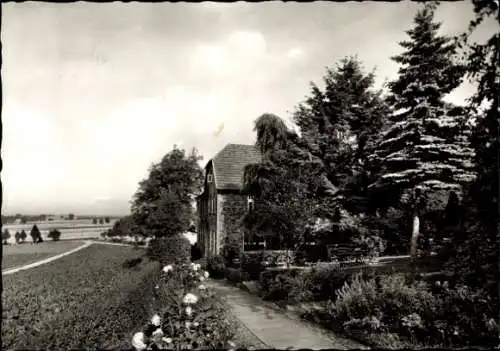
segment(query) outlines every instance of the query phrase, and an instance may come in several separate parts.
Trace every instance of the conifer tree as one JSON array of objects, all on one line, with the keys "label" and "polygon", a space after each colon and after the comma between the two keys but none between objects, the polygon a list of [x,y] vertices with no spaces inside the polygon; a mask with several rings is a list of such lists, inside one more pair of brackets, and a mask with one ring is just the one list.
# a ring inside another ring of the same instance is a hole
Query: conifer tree
[{"label": "conifer tree", "polygon": [[339,62],[335,69],[328,69],[324,77],[325,88],[323,92],[316,84],[311,84],[311,92],[308,98],[298,106],[294,114],[294,121],[300,129],[301,136],[311,153],[322,162],[327,179],[340,190],[337,197],[341,204],[346,207],[352,212],[365,212],[367,208],[365,187],[369,178],[369,167],[367,160],[383,122],[389,111],[381,96],[381,92],[374,89],[374,73],[365,73],[358,57],[346,57]]},{"label": "conifer tree", "polygon": [[390,92],[388,100],[395,109],[385,130],[371,160],[376,167],[377,179],[370,187],[374,196],[381,201],[380,205],[384,208],[397,204],[405,205],[413,213],[412,252],[415,253],[417,240],[420,230],[420,216],[424,210],[433,207],[431,200],[436,199],[437,207],[444,208],[447,195],[451,190],[462,195],[463,185],[471,182],[475,178],[472,160],[474,153],[470,146],[469,139],[470,130],[461,129],[465,117],[465,109],[445,102],[443,97],[461,84],[464,73],[464,66],[456,63],[457,46],[455,41],[448,37],[439,35],[440,23],[433,22],[436,5],[431,3],[424,6],[415,16],[413,29],[406,31],[410,39],[399,44],[406,50],[392,59],[400,65],[398,78],[389,84]]}]

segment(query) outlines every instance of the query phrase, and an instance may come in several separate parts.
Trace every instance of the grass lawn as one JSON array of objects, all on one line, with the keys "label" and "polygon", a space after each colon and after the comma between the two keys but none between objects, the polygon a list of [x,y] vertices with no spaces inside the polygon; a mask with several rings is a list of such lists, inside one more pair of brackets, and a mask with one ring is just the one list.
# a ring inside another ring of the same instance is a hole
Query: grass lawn
[{"label": "grass lawn", "polygon": [[133,268],[123,268],[123,262],[143,256],[143,249],[120,246],[94,244],[87,248],[42,266],[3,277],[2,314],[2,340],[4,349],[120,349],[129,348],[132,335],[143,326],[149,318],[155,279],[160,270],[158,264],[148,261],[145,257],[139,265]]},{"label": "grass lawn", "polygon": [[45,242],[34,245],[30,243],[26,243],[18,245],[3,245],[2,270],[3,270],[32,263],[43,259],[57,255],[83,245],[83,241],[59,241],[55,242]]}]

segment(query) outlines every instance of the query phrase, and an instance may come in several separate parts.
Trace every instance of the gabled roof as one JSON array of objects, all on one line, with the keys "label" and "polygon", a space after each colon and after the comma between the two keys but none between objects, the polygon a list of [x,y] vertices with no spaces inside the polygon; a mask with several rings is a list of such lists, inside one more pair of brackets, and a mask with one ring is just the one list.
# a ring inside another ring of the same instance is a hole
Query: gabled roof
[{"label": "gabled roof", "polygon": [[261,155],[259,150],[254,145],[232,144],[228,144],[211,159],[213,165],[215,182],[216,188],[219,190],[241,190],[244,171],[245,166],[249,164],[256,163],[261,161]]}]

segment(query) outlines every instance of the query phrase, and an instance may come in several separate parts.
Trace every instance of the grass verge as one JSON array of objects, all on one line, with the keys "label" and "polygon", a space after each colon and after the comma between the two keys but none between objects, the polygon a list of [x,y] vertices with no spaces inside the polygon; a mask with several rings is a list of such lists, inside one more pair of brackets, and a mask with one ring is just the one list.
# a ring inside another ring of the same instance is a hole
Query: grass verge
[{"label": "grass verge", "polygon": [[144,251],[122,246],[93,245],[71,255],[33,269],[3,277],[3,293],[2,297],[3,311],[2,340],[4,349],[119,349],[130,348],[130,341],[134,332],[148,320],[156,276],[159,272],[158,265],[145,259],[134,268],[123,268],[124,261],[136,259],[143,256]]}]

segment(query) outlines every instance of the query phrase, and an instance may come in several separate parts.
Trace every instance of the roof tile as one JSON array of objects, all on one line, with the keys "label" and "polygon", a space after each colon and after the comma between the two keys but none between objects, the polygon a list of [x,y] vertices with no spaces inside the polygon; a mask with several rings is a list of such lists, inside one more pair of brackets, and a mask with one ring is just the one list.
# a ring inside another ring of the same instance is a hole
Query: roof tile
[{"label": "roof tile", "polygon": [[243,175],[245,166],[252,163],[256,163],[261,161],[261,155],[258,149],[254,145],[234,144],[228,144],[213,157],[212,161],[214,169],[216,188],[220,190],[237,190],[241,188],[243,179]]}]

